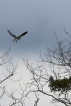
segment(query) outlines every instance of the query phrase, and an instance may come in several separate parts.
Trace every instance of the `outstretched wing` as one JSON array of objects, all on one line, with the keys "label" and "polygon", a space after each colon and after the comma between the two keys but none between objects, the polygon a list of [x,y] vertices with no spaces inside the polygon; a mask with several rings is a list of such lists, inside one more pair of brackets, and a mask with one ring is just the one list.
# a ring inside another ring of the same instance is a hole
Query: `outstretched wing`
[{"label": "outstretched wing", "polygon": [[23,33],[19,36],[18,35],[19,38],[27,34],[29,32],[27,31]]},{"label": "outstretched wing", "polygon": [[16,36],[13,34],[8,30],[7,30],[10,35],[15,38]]}]

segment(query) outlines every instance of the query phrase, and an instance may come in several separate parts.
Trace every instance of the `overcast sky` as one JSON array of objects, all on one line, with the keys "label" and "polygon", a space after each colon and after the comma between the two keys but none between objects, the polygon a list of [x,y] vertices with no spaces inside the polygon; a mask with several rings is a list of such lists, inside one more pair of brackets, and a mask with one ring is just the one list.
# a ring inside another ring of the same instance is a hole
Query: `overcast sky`
[{"label": "overcast sky", "polygon": [[[53,33],[54,29],[55,30],[57,35],[59,39],[63,40],[66,36],[63,30],[64,26],[65,26],[67,31],[71,34],[71,1],[69,0],[61,0],[63,1],[57,0],[21,0],[0,0],[0,42],[1,48],[3,51],[4,53],[10,47],[11,47],[10,56],[13,56],[13,62],[14,64],[17,60],[19,64],[19,70],[21,66],[23,66],[22,60],[20,58],[22,57],[26,59],[29,58],[29,60],[34,61],[37,59],[38,59],[40,50],[44,53],[45,52],[47,47],[54,48],[56,45],[55,41],[55,37]],[[28,34],[27,34],[20,40],[16,43],[15,43],[12,41],[13,39],[9,34],[7,31],[8,29],[13,33],[18,36],[19,35],[25,31],[28,31]],[[23,68],[24,70],[24,67]]]}]

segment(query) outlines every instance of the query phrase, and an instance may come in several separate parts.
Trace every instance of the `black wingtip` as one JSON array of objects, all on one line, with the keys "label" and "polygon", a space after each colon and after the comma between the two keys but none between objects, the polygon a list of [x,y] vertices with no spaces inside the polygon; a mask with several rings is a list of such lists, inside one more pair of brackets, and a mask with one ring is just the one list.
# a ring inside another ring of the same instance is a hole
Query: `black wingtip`
[{"label": "black wingtip", "polygon": [[29,32],[27,31],[25,32],[23,33],[26,34]]},{"label": "black wingtip", "polygon": [[28,31],[25,32],[28,33]]}]

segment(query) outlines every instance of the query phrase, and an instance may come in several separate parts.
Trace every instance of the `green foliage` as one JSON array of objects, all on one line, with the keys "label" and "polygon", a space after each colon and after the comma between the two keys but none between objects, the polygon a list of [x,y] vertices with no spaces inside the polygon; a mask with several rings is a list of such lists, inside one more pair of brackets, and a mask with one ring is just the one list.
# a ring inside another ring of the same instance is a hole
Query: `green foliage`
[{"label": "green foliage", "polygon": [[53,81],[55,82],[49,83],[49,85],[51,92],[54,91],[54,92],[59,91],[63,93],[63,92],[67,92],[67,91],[71,90],[71,75],[69,78],[65,78],[56,80]]}]

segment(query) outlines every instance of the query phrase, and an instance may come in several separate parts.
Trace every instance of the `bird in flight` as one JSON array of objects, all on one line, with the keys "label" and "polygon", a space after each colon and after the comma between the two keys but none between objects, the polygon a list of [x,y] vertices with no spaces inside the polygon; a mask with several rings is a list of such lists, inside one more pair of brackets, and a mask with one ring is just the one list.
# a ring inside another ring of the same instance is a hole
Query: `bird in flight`
[{"label": "bird in flight", "polygon": [[13,37],[14,37],[14,40],[13,41],[17,43],[17,41],[21,39],[21,37],[27,34],[29,32],[27,31],[23,33],[19,36],[17,36],[12,33],[8,30],[7,30],[9,34]]}]

